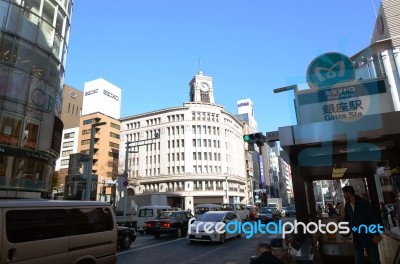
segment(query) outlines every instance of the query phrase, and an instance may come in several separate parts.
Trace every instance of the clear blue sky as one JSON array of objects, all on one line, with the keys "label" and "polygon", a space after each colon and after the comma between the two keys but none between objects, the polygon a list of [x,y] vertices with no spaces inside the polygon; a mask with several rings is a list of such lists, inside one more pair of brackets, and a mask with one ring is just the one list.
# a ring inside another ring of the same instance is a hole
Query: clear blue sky
[{"label": "clear blue sky", "polygon": [[324,52],[336,51],[351,56],[369,45],[375,22],[374,4],[378,13],[380,0],[338,0],[332,1],[310,0],[229,0],[121,0],[115,1],[75,0],[69,44],[69,53],[67,58],[65,83],[83,91],[84,83],[101,77],[122,89],[122,102],[121,117],[133,115],[169,107],[180,106],[189,99],[189,82],[199,69],[199,58],[201,58],[203,74],[213,77],[216,103],[225,107],[226,111],[237,114],[236,100],[248,98],[254,101],[256,119],[260,131],[266,132],[294,123],[292,93],[274,94],[272,89],[297,83],[304,83],[308,64],[316,57]]}]

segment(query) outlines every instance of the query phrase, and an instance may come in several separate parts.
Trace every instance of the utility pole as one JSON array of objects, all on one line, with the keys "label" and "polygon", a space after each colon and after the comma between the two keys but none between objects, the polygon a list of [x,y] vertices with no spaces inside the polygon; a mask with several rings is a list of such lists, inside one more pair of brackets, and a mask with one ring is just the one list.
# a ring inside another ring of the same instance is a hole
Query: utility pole
[{"label": "utility pole", "polygon": [[[124,174],[126,177],[127,184],[124,187],[124,213],[124,217],[126,217],[127,206],[128,200],[127,201],[128,192],[127,188],[129,184],[128,177],[129,179],[129,172],[128,174],[129,168],[129,153],[139,153],[139,147],[141,146],[153,144],[155,139],[159,139],[160,136],[159,133],[155,133],[155,134],[154,138],[136,141],[127,141],[126,143],[125,158],[124,170]],[[137,147],[137,151],[131,151],[131,148],[134,148]]]},{"label": "utility pole", "polygon": [[90,161],[89,159],[88,169],[85,171],[87,172],[86,179],[86,188],[85,192],[86,200],[90,200],[92,183],[92,172],[93,162],[94,148],[94,144],[96,131],[96,127],[101,126],[106,124],[106,122],[98,122],[100,123],[96,123],[92,124],[91,129],[90,146],[89,151],[89,155]]}]

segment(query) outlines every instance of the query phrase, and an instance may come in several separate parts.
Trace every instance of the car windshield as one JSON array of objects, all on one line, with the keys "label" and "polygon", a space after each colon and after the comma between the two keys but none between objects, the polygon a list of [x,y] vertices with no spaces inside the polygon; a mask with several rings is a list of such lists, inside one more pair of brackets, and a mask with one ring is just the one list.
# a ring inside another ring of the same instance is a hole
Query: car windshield
[{"label": "car windshield", "polygon": [[272,208],[262,208],[261,211],[261,213],[272,213],[273,212]]},{"label": "car windshield", "polygon": [[197,221],[208,222],[221,222],[223,220],[224,216],[224,214],[217,213],[219,214],[207,213],[200,216],[196,219]]},{"label": "car windshield", "polygon": [[205,207],[197,207],[195,210],[195,214],[203,214],[209,211],[209,208]]},{"label": "car windshield", "polygon": [[224,210],[229,210],[227,211],[232,210],[234,209],[232,208],[234,208],[232,204],[223,204],[222,207]]},{"label": "car windshield", "polygon": [[176,216],[176,213],[172,212],[161,212],[161,214],[160,212],[156,218],[157,219],[166,219],[175,220]]}]

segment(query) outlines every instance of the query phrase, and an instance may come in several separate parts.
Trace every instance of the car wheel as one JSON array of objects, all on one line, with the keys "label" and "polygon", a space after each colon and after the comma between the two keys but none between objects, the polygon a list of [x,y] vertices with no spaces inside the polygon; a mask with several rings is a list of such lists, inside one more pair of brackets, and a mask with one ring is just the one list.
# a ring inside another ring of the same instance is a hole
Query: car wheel
[{"label": "car wheel", "polygon": [[176,237],[181,238],[183,233],[181,228],[178,228],[176,232]]},{"label": "car wheel", "polygon": [[129,235],[125,235],[121,243],[121,247],[122,249],[126,249],[130,248],[132,241],[131,237]]},{"label": "car wheel", "polygon": [[226,239],[226,234],[220,234],[220,239],[219,243],[222,244],[224,244]]},{"label": "car wheel", "polygon": [[159,238],[160,236],[160,234],[154,234],[155,239],[156,238]]}]

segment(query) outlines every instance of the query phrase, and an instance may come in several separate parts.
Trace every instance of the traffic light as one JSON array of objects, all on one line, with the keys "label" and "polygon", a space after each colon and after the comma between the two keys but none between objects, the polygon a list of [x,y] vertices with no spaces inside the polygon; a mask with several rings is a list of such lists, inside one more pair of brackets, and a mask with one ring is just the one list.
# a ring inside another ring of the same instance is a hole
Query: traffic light
[{"label": "traffic light", "polygon": [[266,136],[265,136],[260,132],[257,133],[249,134],[243,136],[244,141],[248,143],[250,147],[250,145],[255,144],[260,147],[261,146],[263,146],[266,141]]}]

